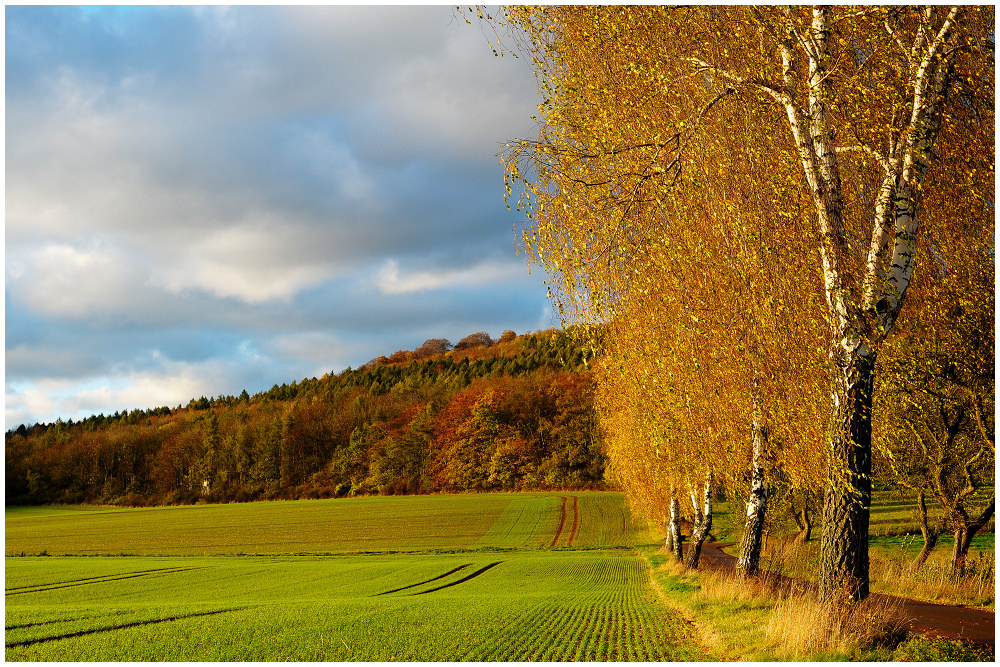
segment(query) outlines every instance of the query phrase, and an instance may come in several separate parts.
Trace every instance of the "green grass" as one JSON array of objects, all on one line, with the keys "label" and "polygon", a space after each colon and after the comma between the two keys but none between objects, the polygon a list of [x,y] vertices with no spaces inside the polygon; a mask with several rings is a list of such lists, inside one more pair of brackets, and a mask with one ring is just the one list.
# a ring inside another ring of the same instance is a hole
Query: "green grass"
[{"label": "green grass", "polygon": [[[102,508],[8,510],[6,514],[5,660],[186,661],[355,661],[426,660],[485,661],[542,660],[637,661],[708,659],[687,624],[656,597],[650,584],[648,567],[632,547],[653,541],[645,527],[631,521],[619,495],[608,493],[542,493],[307,501],[106,511]],[[21,552],[62,555],[10,557]],[[122,552],[152,555],[114,556]]]},{"label": "green grass", "polygon": [[[870,533],[872,537],[899,536],[907,534],[919,534],[919,523],[917,509],[916,493],[902,489],[876,490],[873,494],[870,523]],[[982,487],[974,494],[969,505],[970,513],[974,507],[978,513],[988,502],[992,487]],[[931,496],[926,499],[930,522],[934,522],[940,518],[942,511],[935,499]],[[987,532],[992,535],[993,530],[991,522],[987,527]],[[979,544],[986,544],[983,540]]]},{"label": "green grass", "polygon": [[[8,508],[5,514],[5,656],[6,660],[191,661],[528,661],[664,661],[718,659],[933,660],[983,660],[975,650],[957,643],[912,638],[896,649],[835,646],[812,653],[789,649],[778,635],[761,634],[784,603],[770,595],[708,575],[677,571],[658,552],[661,540],[645,522],[633,520],[617,493],[566,492],[370,498],[131,509],[99,507]],[[915,556],[920,538],[895,537],[891,523],[884,537],[872,538],[873,555],[891,551],[902,562]],[[738,535],[740,509],[717,503],[716,537]],[[906,509],[891,498],[878,497],[874,515],[906,522]],[[993,552],[991,534],[977,538],[975,554]],[[876,579],[899,579],[876,570]],[[793,620],[810,609],[791,610]],[[935,558],[946,558],[944,543]]]},{"label": "green grass", "polygon": [[[581,499],[566,504],[579,506],[582,527],[573,546],[624,546],[656,539],[630,518],[617,493],[592,492],[565,494],[545,493],[412,496],[125,509],[88,507],[16,508],[5,510],[5,554],[94,555],[211,555],[392,552],[503,548],[538,548],[550,546],[561,520],[562,497]],[[567,516],[560,545],[564,545],[573,517]]]},{"label": "green grass", "polygon": [[[889,552],[902,554],[911,559],[915,559],[922,549],[923,543],[923,538],[919,535],[896,535],[872,536],[869,541],[870,547],[883,549]],[[995,536],[993,532],[987,533],[976,533],[971,542],[970,557],[974,557],[979,552],[993,552],[995,548]],[[946,533],[939,536],[936,550],[950,553],[954,545],[954,539],[952,534]]]}]

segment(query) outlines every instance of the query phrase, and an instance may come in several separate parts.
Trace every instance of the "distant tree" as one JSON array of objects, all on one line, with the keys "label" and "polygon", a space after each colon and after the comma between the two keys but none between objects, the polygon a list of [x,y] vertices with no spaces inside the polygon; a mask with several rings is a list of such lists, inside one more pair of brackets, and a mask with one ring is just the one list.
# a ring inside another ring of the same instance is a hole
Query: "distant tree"
[{"label": "distant tree", "polygon": [[478,347],[490,347],[495,343],[490,336],[484,332],[477,332],[469,335],[459,341],[454,347],[455,350],[463,350]]},{"label": "distant tree", "polygon": [[[91,417],[78,424],[60,421],[7,431],[5,452],[7,502],[82,502],[142,504],[239,501],[370,493],[413,493],[449,489],[505,489],[538,488],[543,482],[539,467],[547,458],[559,460],[559,485],[586,486],[603,477],[603,461],[589,412],[592,398],[574,369],[563,371],[524,362],[524,348],[515,338],[503,349],[477,348],[475,365],[463,354],[459,360],[441,357],[364,368],[274,387],[250,399],[218,399],[208,413],[163,409],[118,413],[117,418]],[[576,364],[578,356],[564,343],[552,345]],[[493,398],[475,406],[492,390]],[[206,479],[211,491],[203,494]]]},{"label": "distant tree", "polygon": [[384,363],[395,364],[405,362],[412,358],[413,353],[402,350],[398,350],[387,358],[383,357],[378,358],[380,365],[382,359],[385,359]]},{"label": "distant tree", "polygon": [[446,339],[428,339],[419,347],[414,352],[415,359],[423,359],[432,356],[441,355],[452,349],[451,343]]}]

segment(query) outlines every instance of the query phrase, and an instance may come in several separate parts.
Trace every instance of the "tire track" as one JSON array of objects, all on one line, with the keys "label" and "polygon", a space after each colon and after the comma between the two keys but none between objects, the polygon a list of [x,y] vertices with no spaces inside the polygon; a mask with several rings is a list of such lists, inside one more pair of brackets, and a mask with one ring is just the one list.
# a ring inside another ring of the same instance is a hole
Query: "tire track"
[{"label": "tire track", "polygon": [[579,523],[578,496],[573,496],[572,510],[573,512],[573,522],[571,531],[567,546],[572,546],[577,534]]},{"label": "tire track", "polygon": [[206,612],[202,612],[134,622],[68,633],[64,634],[6,643],[4,648],[14,648],[52,641],[66,639],[112,631],[191,618],[215,615],[241,610],[238,608],[233,608]]},{"label": "tire track", "polygon": [[465,577],[454,582],[416,593],[412,593],[409,595],[421,595],[437,591],[463,583],[479,576],[496,566],[500,565],[504,561],[499,561],[490,564]]},{"label": "tire track", "polygon": [[5,592],[9,593],[13,591],[17,591],[25,589],[49,586],[67,585],[72,584],[90,582],[94,580],[104,579],[125,575],[131,575],[146,574],[158,572],[169,572],[178,568],[169,566],[168,568],[159,568],[129,572],[102,575],[70,580],[28,585],[5,587]]},{"label": "tire track", "polygon": [[564,526],[566,518],[566,511],[567,499],[564,495],[561,499],[562,501],[560,522],[555,535],[550,545],[550,549],[555,546],[561,536]]},{"label": "tire track", "polygon": [[68,623],[83,620],[87,620],[95,618],[99,618],[99,616],[85,616],[81,617],[78,617],[66,619],[60,619],[44,621],[40,621],[13,625],[5,625],[5,631],[9,631],[14,630],[45,625],[50,625],[64,623]]},{"label": "tire track", "polygon": [[427,584],[439,580],[468,567],[472,565],[472,563],[468,563],[455,568],[445,573],[424,581],[423,581],[409,585],[375,594],[372,597],[384,595],[397,592],[411,588]]},{"label": "tire track", "polygon": [[124,580],[134,578],[153,576],[157,574],[173,574],[195,570],[206,569],[205,567],[189,567],[185,568],[159,569],[133,573],[121,576],[108,576],[82,579],[53,585],[39,585],[39,587],[23,587],[19,589],[6,591],[5,595],[9,596],[42,592],[66,588]]}]

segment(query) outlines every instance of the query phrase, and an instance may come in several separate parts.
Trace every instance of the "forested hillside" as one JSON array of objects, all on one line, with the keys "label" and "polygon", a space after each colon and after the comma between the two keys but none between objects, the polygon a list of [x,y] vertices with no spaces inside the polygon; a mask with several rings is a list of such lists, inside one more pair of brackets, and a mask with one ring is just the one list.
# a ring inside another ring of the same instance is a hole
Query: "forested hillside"
[{"label": "forested hillside", "polygon": [[520,336],[508,331],[496,342],[484,333],[472,334],[453,346],[444,339],[429,339],[419,349],[376,358],[358,369],[273,387],[260,394],[192,399],[186,407],[164,407],[19,428],[6,432],[6,504],[53,503],[94,503],[138,505],[377,494],[602,487],[604,462],[595,428],[592,379],[586,365],[588,354],[565,332],[549,331]]}]

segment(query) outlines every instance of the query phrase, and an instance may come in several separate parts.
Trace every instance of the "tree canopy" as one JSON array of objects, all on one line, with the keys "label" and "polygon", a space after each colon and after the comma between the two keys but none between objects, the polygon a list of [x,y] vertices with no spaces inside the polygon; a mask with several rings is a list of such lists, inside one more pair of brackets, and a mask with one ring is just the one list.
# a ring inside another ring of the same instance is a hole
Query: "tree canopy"
[{"label": "tree canopy", "polygon": [[658,472],[677,479],[706,464],[737,487],[754,428],[767,427],[784,478],[815,479],[816,450],[826,453],[821,588],[828,597],[857,600],[868,593],[867,541],[872,468],[871,407],[877,357],[902,310],[924,246],[933,249],[938,230],[961,245],[984,234],[941,206],[948,201],[980,214],[993,208],[993,9],[988,7],[557,7],[505,8],[493,22],[512,29],[518,49],[532,58],[541,94],[538,137],[512,141],[504,152],[509,190],[530,217],[523,236],[530,258],[544,268],[559,312],[566,322],[610,325],[604,340],[609,368],[598,394],[625,393],[642,408],[624,412],[608,398],[609,437],[631,440],[610,448],[612,467],[643,485],[653,468],[624,460],[644,456],[671,461]]}]

